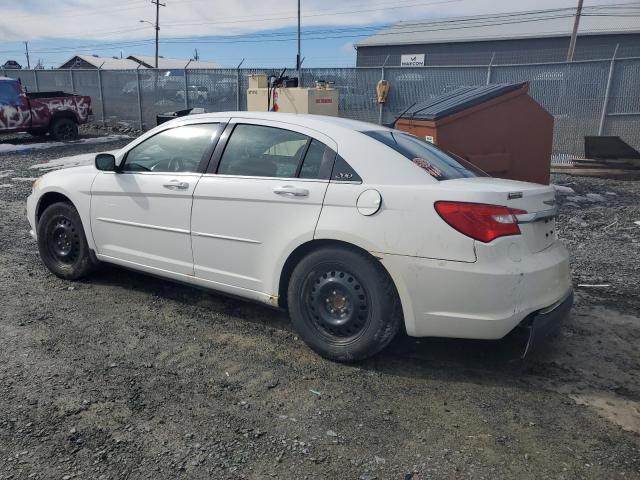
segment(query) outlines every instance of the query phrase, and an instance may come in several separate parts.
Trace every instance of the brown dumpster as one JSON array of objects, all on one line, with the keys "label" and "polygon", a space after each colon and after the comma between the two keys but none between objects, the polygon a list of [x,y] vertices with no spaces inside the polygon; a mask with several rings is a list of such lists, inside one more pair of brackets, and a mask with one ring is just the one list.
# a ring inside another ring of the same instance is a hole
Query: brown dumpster
[{"label": "brown dumpster", "polygon": [[412,133],[466,159],[494,177],[549,184],[553,134],[553,117],[528,95],[528,83],[517,83],[463,87],[446,94],[412,106],[395,122],[395,128]]}]

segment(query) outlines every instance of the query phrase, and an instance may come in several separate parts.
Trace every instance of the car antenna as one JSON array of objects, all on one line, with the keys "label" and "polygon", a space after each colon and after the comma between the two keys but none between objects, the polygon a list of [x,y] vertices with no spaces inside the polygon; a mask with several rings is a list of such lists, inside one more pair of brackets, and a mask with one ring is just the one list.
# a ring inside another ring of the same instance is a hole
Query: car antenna
[{"label": "car antenna", "polygon": [[401,113],[395,117],[393,121],[386,124],[384,124],[384,126],[390,128],[394,128],[395,124],[397,121],[399,119],[408,111],[414,106],[415,106],[417,102],[414,102]]}]

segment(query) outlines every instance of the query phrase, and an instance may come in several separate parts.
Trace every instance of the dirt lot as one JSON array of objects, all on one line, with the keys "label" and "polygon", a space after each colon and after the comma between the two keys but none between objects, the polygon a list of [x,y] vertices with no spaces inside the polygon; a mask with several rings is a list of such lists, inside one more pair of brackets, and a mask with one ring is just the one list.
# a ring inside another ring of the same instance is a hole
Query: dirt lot
[{"label": "dirt lot", "polygon": [[[386,352],[363,364],[347,366],[328,362],[313,354],[292,331],[285,313],[110,267],[79,283],[64,282],[49,274],[40,262],[24,216],[25,199],[30,190],[30,178],[41,174],[29,166],[54,158],[117,148],[127,141],[99,145],[77,145],[30,152],[0,154],[0,479],[324,478],[349,479],[640,478],[640,297],[640,225],[640,184],[557,176],[554,181],[576,190],[563,199],[559,230],[571,249],[578,304],[558,339],[524,363],[513,359],[519,343],[515,337],[496,342],[398,338]],[[581,287],[577,285],[605,284],[609,287]]]}]

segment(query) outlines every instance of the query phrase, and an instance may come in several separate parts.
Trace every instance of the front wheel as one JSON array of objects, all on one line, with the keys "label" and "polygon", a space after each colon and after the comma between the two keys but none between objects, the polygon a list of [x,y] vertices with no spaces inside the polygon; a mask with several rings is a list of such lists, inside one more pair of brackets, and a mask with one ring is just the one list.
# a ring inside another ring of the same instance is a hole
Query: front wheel
[{"label": "front wheel", "polygon": [[61,278],[69,280],[75,280],[85,276],[95,269],[97,263],[88,246],[80,217],[76,209],[70,203],[60,202],[50,205],[42,214],[37,225],[37,232],[39,252],[43,262],[52,273]]},{"label": "front wheel", "polygon": [[345,362],[361,360],[374,355],[387,346],[399,330],[401,319],[401,309],[395,287],[388,274],[376,259],[354,249],[338,247],[329,247],[312,252],[301,260],[292,273],[288,291],[288,302],[292,323],[303,339],[311,348],[328,359]]}]

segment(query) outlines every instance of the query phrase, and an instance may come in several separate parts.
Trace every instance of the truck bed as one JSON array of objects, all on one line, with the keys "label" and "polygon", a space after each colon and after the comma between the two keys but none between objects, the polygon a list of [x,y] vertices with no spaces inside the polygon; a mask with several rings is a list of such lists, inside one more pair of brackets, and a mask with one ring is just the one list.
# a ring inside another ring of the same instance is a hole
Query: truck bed
[{"label": "truck bed", "polygon": [[76,94],[59,91],[47,91],[45,92],[29,92],[25,95],[30,99],[56,98],[65,97],[72,97]]}]

